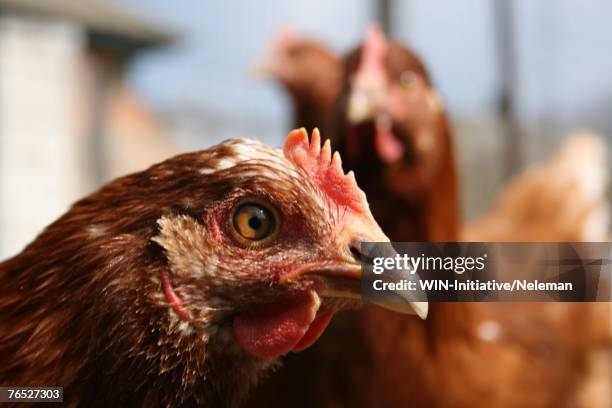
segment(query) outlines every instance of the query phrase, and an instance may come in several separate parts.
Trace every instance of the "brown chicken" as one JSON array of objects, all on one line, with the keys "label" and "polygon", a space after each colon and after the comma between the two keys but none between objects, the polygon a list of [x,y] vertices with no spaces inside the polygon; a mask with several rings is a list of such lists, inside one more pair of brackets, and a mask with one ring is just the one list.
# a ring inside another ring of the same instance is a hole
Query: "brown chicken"
[{"label": "brown chicken", "polygon": [[532,166],[510,182],[498,196],[492,210],[462,230],[463,240],[470,241],[595,241],[606,240],[609,222],[609,210],[605,197],[607,182],[607,170],[606,147],[603,141],[591,134],[581,132],[566,140],[556,155],[549,161]]},{"label": "brown chicken", "polygon": [[[74,406],[163,406],[188,405],[223,406],[236,404],[282,354],[307,348],[317,339],[336,310],[354,305],[360,277],[360,240],[387,241],[370,214],[363,192],[358,189],[352,174],[343,174],[338,153],[332,156],[329,142],[320,148],[318,131],[314,133],[310,145],[304,129],[290,133],[282,152],[245,140],[233,140],[204,151],[177,156],[142,172],[118,179],[78,202],[15,257],[0,264],[0,385],[49,385],[64,387],[64,401]],[[426,314],[426,303],[413,303],[419,313]]]},{"label": "brown chicken", "polygon": [[362,187],[372,195],[371,207],[375,218],[393,241],[453,241],[457,239],[459,209],[455,166],[450,128],[443,106],[420,59],[411,51],[399,43],[388,41],[377,26],[372,26],[363,45],[347,56],[338,128],[333,141],[343,156],[346,166],[354,171]]},{"label": "brown chicken", "polygon": [[[412,318],[383,315],[376,307],[367,307],[359,313],[346,313],[335,320],[320,342],[304,353],[289,356],[284,365],[258,392],[251,404],[260,406],[272,402],[294,406],[431,407],[472,407],[484,404],[494,407],[541,407],[564,406],[575,403],[586,372],[592,338],[590,324],[592,309],[586,304],[552,304],[432,303],[428,319],[423,322]],[[335,136],[347,166],[354,170],[369,198],[373,213],[392,241],[458,240],[458,212],[455,172],[450,133],[444,112],[422,64],[412,53],[397,43],[389,43],[376,27],[370,31],[363,47],[352,53],[347,60],[342,104],[346,113]]]},{"label": "brown chicken", "polygon": [[[498,196],[491,210],[480,218],[463,229],[461,238],[466,241],[508,241],[573,242],[577,241],[592,242],[609,242],[610,208],[606,200],[607,172],[609,167],[605,142],[595,135],[585,131],[570,136],[554,156],[547,161],[532,166],[510,181]],[[584,318],[582,329],[589,333],[589,368],[588,375],[577,395],[578,406],[607,407],[612,405],[612,391],[609,386],[612,381],[612,368],[610,364],[612,352],[612,304],[601,302],[581,306],[590,308]],[[547,308],[563,307],[548,304]]]},{"label": "brown chicken", "polygon": [[291,98],[293,109],[293,126],[309,129],[319,128],[322,134],[330,136],[335,129],[333,124],[337,98],[340,92],[342,80],[342,61],[329,49],[318,42],[300,37],[287,28],[278,32],[272,40],[264,57],[258,68],[261,73],[272,77],[280,82]]},{"label": "brown chicken", "polygon": [[312,40],[301,38],[288,30],[280,31],[273,40],[261,68],[281,82],[292,97],[296,126],[317,127],[327,130],[334,144],[341,153],[347,166],[354,170],[357,178],[371,194],[376,203],[371,205],[376,219],[387,233],[393,235],[395,241],[451,241],[457,238],[458,203],[455,168],[449,124],[441,102],[420,59],[410,50],[396,42],[388,42],[378,27],[372,26],[363,46],[349,54],[344,64],[328,48]]}]

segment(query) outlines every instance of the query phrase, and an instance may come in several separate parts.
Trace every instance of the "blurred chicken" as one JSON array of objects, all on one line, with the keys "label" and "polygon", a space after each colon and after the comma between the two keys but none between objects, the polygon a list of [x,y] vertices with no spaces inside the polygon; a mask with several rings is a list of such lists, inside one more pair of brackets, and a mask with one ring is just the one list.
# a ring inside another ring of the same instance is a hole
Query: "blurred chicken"
[{"label": "blurred chicken", "polygon": [[605,199],[607,171],[606,146],[602,140],[589,133],[580,133],[566,140],[558,152],[551,160],[533,166],[511,181],[498,196],[492,209],[485,215],[465,228],[462,233],[465,241],[595,241],[606,240],[609,217],[609,209]]},{"label": "blurred chicken", "polygon": [[457,238],[458,204],[455,167],[449,124],[441,102],[422,63],[414,53],[399,43],[388,42],[378,27],[372,26],[363,46],[350,53],[344,64],[327,48],[311,40],[300,38],[287,29],[275,35],[260,69],[272,75],[283,84],[292,97],[296,125],[330,130],[326,134],[332,135],[333,144],[343,155],[346,165],[354,171],[358,180],[370,194],[374,215],[384,230],[398,241],[453,241]]},{"label": "blurred chicken", "polygon": [[415,54],[400,43],[388,41],[377,26],[373,26],[367,35],[364,45],[347,56],[344,80],[344,88],[340,101],[340,116],[334,144],[343,154],[345,165],[354,171],[363,188],[369,192],[373,214],[383,229],[395,241],[455,241],[457,237],[459,208],[455,165],[450,128],[443,106],[423,64]]},{"label": "blurred chicken", "polygon": [[[606,145],[600,138],[590,132],[580,132],[566,139],[556,154],[548,161],[534,165],[508,183],[498,196],[491,210],[483,216],[463,229],[462,234],[463,241],[486,242],[519,242],[523,241],[548,242],[609,242],[610,210],[606,200],[607,174],[609,168]],[[609,384],[612,379],[611,353],[612,341],[612,305],[605,303],[592,303],[580,305],[588,309],[581,329],[589,334],[590,353],[587,357],[588,368],[586,377],[576,395],[578,406],[599,407],[612,406],[612,391]],[[560,311],[567,306],[555,304],[543,304],[538,307]],[[603,286],[610,286],[610,281]]]},{"label": "blurred chicken", "polygon": [[263,75],[270,76],[281,83],[291,98],[294,112],[293,127],[304,127],[308,129],[318,128],[324,134],[330,136],[334,129],[333,124],[335,104],[340,91],[342,71],[342,62],[331,50],[315,41],[302,38],[288,29],[283,29],[276,34],[269,45],[268,50],[259,65],[258,70]]}]

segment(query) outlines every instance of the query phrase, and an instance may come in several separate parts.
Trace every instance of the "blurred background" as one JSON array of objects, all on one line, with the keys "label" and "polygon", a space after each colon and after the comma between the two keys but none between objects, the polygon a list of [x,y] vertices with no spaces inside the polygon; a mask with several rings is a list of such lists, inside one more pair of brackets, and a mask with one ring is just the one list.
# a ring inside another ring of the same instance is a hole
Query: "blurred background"
[{"label": "blurred background", "polygon": [[453,121],[455,148],[459,159],[463,214],[470,220],[485,210],[506,179],[529,164],[549,156],[568,133],[582,129],[591,129],[612,143],[612,3],[606,0],[574,0],[513,1],[461,0],[438,2],[423,0],[306,0],[286,2],[275,0],[221,2],[184,0],[178,3],[162,0],[0,0],[0,259],[16,253],[75,200],[111,179],[147,166],[181,151],[200,149],[232,136],[246,136],[279,146],[291,126],[289,99],[276,83],[256,79],[252,69],[265,50],[270,39],[283,25],[323,42],[342,55],[361,41],[370,22],[379,21],[391,37],[407,43],[423,57]]}]

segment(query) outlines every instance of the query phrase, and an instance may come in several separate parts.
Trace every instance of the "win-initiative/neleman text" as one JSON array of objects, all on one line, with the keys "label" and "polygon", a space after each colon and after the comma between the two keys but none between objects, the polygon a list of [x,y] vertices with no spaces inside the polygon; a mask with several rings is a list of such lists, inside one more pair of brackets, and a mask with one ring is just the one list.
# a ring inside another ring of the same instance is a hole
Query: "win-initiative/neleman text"
[{"label": "win-initiative/neleman text", "polygon": [[433,279],[431,280],[419,280],[418,282],[406,280],[402,280],[393,282],[386,282],[382,280],[373,280],[373,289],[379,291],[392,290],[390,291],[405,290],[445,291],[449,290],[468,291],[570,291],[574,288],[571,282],[543,282],[535,280],[516,279],[510,282],[499,282],[495,280],[489,280],[485,281],[475,280],[458,281]]}]

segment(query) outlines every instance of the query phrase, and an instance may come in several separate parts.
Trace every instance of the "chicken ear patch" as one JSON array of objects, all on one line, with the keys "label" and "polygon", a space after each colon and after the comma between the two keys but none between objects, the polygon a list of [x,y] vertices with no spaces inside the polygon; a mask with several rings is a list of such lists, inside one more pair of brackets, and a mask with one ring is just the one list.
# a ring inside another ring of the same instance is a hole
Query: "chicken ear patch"
[{"label": "chicken ear patch", "polygon": [[296,166],[304,171],[331,200],[341,206],[347,207],[356,212],[368,212],[368,207],[365,195],[358,187],[353,173],[344,174],[342,169],[340,156],[338,152],[331,153],[330,141],[326,140],[322,148],[318,129],[314,129],[310,142],[306,130],[302,128],[291,131],[285,142],[283,150],[286,158]]}]

